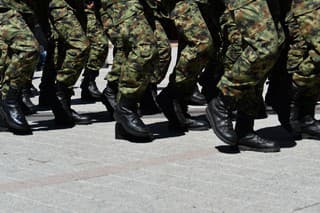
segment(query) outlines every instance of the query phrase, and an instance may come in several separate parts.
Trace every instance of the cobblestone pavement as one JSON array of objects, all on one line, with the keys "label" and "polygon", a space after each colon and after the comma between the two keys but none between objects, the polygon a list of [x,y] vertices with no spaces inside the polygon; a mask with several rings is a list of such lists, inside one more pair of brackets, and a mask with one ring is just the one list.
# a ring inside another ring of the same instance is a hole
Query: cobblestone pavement
[{"label": "cobblestone pavement", "polygon": [[[152,213],[165,212],[171,213],[208,212],[320,212],[320,142],[309,140],[295,142],[279,127],[276,116],[272,115],[267,119],[258,121],[256,126],[260,133],[280,140],[283,148],[280,153],[270,154],[247,152],[239,153],[236,149],[223,145],[212,131],[196,132],[189,132],[184,135],[174,135],[167,130],[166,121],[162,114],[144,117],[144,121],[149,124],[158,137],[154,142],[146,144],[136,144],[114,139],[114,125],[104,107],[101,103],[91,104],[83,104],[79,98],[80,89],[76,87],[76,95],[73,100],[74,108],[93,117],[96,121],[90,126],[77,126],[71,129],[54,129],[51,112],[43,111],[28,118],[35,130],[33,136],[14,136],[10,133],[0,132],[0,212],[29,212],[33,213],[70,212]],[[191,107],[191,114],[204,115],[204,107]],[[98,81],[98,86],[102,89],[105,84],[103,78],[107,70],[103,70]],[[35,73],[38,78],[41,73]],[[37,78],[36,85],[40,82]]]}]

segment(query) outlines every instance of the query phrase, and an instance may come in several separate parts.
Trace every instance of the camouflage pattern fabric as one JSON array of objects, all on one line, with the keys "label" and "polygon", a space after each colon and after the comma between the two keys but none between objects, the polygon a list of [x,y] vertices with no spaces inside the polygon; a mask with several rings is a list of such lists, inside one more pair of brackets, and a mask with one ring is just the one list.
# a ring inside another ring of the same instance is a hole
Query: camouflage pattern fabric
[{"label": "camouflage pattern fabric", "polygon": [[[170,43],[164,30],[161,22],[162,16],[156,16],[155,13],[150,13],[150,11],[157,10],[156,6],[151,8],[148,3],[148,7],[145,7],[144,9],[146,13],[146,17],[149,23],[153,30],[153,34],[156,40],[157,45],[156,45],[158,52],[158,59],[154,59],[153,63],[157,63],[150,72],[152,72],[150,82],[156,84],[160,83],[164,78],[167,72],[171,59],[171,52]],[[125,52],[123,46],[123,42],[120,40],[116,40],[117,33],[113,31],[111,20],[107,16],[102,17],[105,29],[109,29],[108,34],[110,38],[113,43],[117,42],[115,46],[114,53],[114,61],[118,62],[113,64],[112,69],[107,75],[105,79],[109,82],[118,82],[119,80],[121,69],[121,64],[125,63]],[[145,1],[150,2],[151,1]]]},{"label": "camouflage pattern fabric", "polygon": [[53,31],[55,31],[59,37],[58,62],[56,67],[57,71],[57,75],[56,80],[62,83],[71,89],[74,85],[78,79],[85,64],[87,60],[90,49],[90,43],[85,34],[71,7],[63,0],[52,0],[49,5],[50,15],[50,20],[53,27]]},{"label": "camouflage pattern fabric", "polygon": [[302,2],[294,1],[291,8],[291,11],[287,17],[286,22],[290,35],[290,48],[288,54],[287,69],[289,73],[293,73],[293,81],[298,86],[304,87],[309,91],[305,94],[314,98],[319,96],[320,76],[320,6],[319,1],[306,1]]},{"label": "camouflage pattern fabric", "polygon": [[212,39],[205,21],[202,16],[197,3],[192,1],[178,1],[169,13],[179,33],[179,55],[175,69],[175,73],[171,76],[170,80],[174,82],[178,90],[178,93],[186,96],[191,95],[193,91],[199,75],[207,63],[211,52],[213,50]]},{"label": "camouflage pattern fabric", "polygon": [[90,9],[88,7],[85,11],[85,12],[87,16],[87,24],[86,35],[90,42],[90,48],[89,57],[85,67],[86,70],[90,72],[95,72],[97,76],[100,69],[104,64],[106,58],[108,54],[108,39],[98,18],[96,14],[96,12],[94,8]]},{"label": "camouflage pattern fabric", "polygon": [[143,7],[139,1],[133,0],[132,1],[120,2],[111,4],[107,1],[102,1],[102,7],[101,14],[103,22],[106,20],[110,19],[112,24],[104,23],[104,26],[109,25],[108,34],[112,34],[111,39],[117,50],[121,48],[125,56],[123,63],[121,64],[115,58],[114,65],[121,67],[119,82],[119,96],[123,96],[128,98],[137,100],[138,101],[143,94],[150,81],[154,64],[153,62],[157,55],[156,40],[153,34],[153,31],[144,14]]},{"label": "camouflage pattern fabric", "polygon": [[224,63],[224,73],[218,85],[218,87],[224,95],[232,97],[238,104],[238,109],[254,116],[257,112],[258,108],[256,107],[259,102],[261,95],[261,90],[258,85],[262,85],[268,72],[275,63],[280,52],[279,47],[284,41],[284,32],[280,24],[275,23],[269,9],[267,2],[264,0],[256,0],[239,7],[241,1],[234,1],[228,1],[227,8],[221,19],[221,23],[224,36],[225,48],[226,49]]},{"label": "camouflage pattern fabric", "polygon": [[158,64],[156,64],[151,77],[151,83],[155,84],[159,84],[165,77],[167,73],[170,64],[171,58],[171,50],[170,43],[161,22],[162,21],[157,18],[153,20],[154,35],[156,40],[158,53],[158,59],[154,62]]},{"label": "camouflage pattern fabric", "polygon": [[34,68],[37,62],[38,55],[39,49],[39,45],[30,29],[29,29],[22,16],[22,15],[16,11],[18,10],[12,9],[0,11],[0,38],[1,54],[0,58],[1,76],[1,91],[2,97],[5,97],[10,87],[18,89],[28,83],[32,79],[30,79],[33,74]]}]

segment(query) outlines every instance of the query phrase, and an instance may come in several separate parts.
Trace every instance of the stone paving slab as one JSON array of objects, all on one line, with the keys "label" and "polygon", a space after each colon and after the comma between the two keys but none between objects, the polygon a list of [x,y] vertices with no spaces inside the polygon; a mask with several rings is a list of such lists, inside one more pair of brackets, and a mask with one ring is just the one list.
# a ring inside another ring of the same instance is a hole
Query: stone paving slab
[{"label": "stone paving slab", "polygon": [[[91,104],[83,104],[79,98],[80,91],[78,87],[73,101],[75,109],[94,116],[96,120],[92,125],[75,127],[68,129],[54,129],[51,112],[43,111],[28,118],[35,130],[32,136],[14,136],[10,133],[0,132],[0,212],[47,212],[110,212],[114,213],[151,212],[161,213],[244,212],[311,212],[318,213],[320,209],[320,142],[313,140],[306,140],[295,142],[280,128],[275,115],[271,115],[268,119],[256,121],[256,128],[260,134],[280,140],[282,148],[280,153],[269,154],[238,151],[223,144],[211,131],[189,132],[184,135],[174,135],[167,130],[167,123],[162,114],[143,117],[144,120],[159,137],[153,142],[146,144],[138,144],[114,139],[114,125],[104,107],[101,103]],[[204,107],[191,107],[190,112],[195,115],[204,115]],[[105,85],[103,77],[108,70],[104,69],[98,79],[98,85],[102,90]],[[36,72],[37,77],[42,73]],[[37,78],[36,86],[40,82]]]}]

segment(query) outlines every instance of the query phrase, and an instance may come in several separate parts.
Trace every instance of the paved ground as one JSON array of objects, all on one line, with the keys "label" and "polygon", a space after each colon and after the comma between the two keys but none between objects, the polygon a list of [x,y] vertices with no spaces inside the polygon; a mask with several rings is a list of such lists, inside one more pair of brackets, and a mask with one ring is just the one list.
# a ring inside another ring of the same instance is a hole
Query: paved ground
[{"label": "paved ground", "polygon": [[[74,108],[95,118],[94,124],[87,126],[77,126],[71,129],[54,129],[50,112],[41,112],[29,118],[35,130],[33,136],[14,136],[9,133],[1,133],[0,144],[0,212],[47,212],[109,212],[113,213],[152,212],[184,212],[282,212],[320,212],[320,142],[309,140],[294,142],[279,127],[275,115],[265,120],[258,121],[256,126],[260,133],[280,140],[283,148],[280,153],[266,154],[247,152],[240,153],[236,150],[226,146],[210,131],[200,132],[190,132],[185,135],[173,135],[166,130],[166,121],[162,114],[143,118],[159,136],[154,142],[146,144],[138,144],[114,140],[114,122],[110,122],[109,116],[101,104],[83,104],[79,99],[79,88],[74,99]],[[204,107],[192,107],[191,112],[198,115],[204,113]],[[103,75],[107,72],[104,69],[98,82],[100,89],[104,87]]]}]

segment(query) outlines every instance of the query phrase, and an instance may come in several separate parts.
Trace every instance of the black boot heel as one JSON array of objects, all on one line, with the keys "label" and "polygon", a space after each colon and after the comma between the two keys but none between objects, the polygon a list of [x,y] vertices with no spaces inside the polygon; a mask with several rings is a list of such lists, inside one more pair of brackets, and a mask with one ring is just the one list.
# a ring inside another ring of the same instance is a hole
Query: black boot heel
[{"label": "black boot heel", "polygon": [[140,137],[132,135],[125,131],[125,130],[120,123],[116,123],[115,128],[115,139],[121,140],[125,140],[136,143],[145,143],[152,142],[154,138],[152,136],[148,137]]}]

